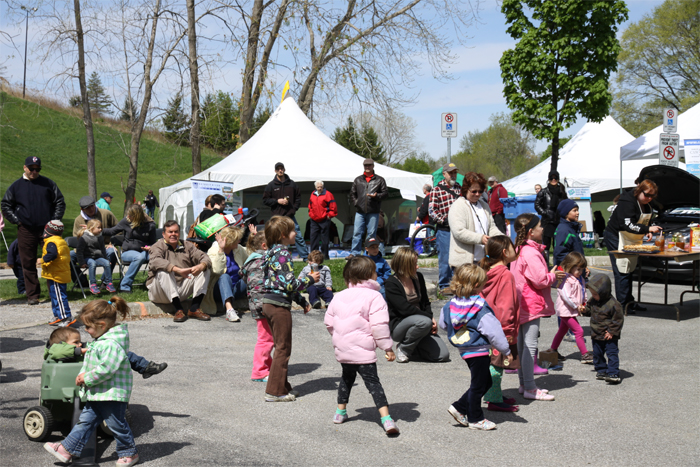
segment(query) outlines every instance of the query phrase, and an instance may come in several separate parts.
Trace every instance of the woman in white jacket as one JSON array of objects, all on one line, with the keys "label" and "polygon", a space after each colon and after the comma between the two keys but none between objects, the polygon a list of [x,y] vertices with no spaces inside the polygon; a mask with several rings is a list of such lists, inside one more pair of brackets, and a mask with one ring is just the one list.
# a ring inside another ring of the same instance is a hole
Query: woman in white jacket
[{"label": "woman in white jacket", "polygon": [[486,180],[481,173],[470,172],[465,175],[462,185],[461,195],[452,205],[449,211],[448,218],[451,234],[449,260],[450,266],[457,267],[463,264],[471,264],[480,261],[484,256],[484,248],[490,236],[502,235],[502,233],[496,226],[488,204],[480,199],[486,188]]}]

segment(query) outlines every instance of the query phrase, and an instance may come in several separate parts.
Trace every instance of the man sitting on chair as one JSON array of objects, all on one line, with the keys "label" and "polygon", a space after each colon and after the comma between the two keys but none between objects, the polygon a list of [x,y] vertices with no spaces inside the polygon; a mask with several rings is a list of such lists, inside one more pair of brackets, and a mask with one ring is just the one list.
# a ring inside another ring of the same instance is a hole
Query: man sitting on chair
[{"label": "man sitting on chair", "polygon": [[[176,221],[171,220],[164,223],[163,238],[157,241],[150,249],[149,270],[147,284],[149,298],[152,302],[161,304],[170,303],[175,307],[176,312],[174,318],[174,322],[184,322],[190,317],[208,322],[211,317],[201,311],[200,306],[207,290],[211,269],[211,262],[206,253],[198,249],[193,243],[180,241],[180,226]],[[192,304],[187,314],[184,313],[181,301],[187,298],[193,294]]]}]

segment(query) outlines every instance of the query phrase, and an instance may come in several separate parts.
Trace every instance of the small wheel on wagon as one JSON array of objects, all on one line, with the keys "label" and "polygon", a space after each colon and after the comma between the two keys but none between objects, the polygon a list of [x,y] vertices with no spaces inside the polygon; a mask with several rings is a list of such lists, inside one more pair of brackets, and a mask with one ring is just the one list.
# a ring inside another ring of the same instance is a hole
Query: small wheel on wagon
[{"label": "small wheel on wagon", "polygon": [[[113,432],[109,428],[104,420],[103,420],[99,426],[99,430],[101,434],[107,437],[114,437]],[[128,407],[125,412],[125,418],[128,425],[132,428],[132,415]]]},{"label": "small wheel on wagon", "polygon": [[54,422],[53,417],[49,409],[43,406],[34,406],[27,410],[23,418],[23,425],[25,433],[30,440],[38,442],[42,441],[48,437],[53,430],[53,426]]},{"label": "small wheel on wagon", "polygon": [[436,235],[437,231],[435,225],[425,224],[418,228],[411,237],[410,246],[415,250],[419,251],[419,257],[431,257],[437,255],[437,244]]}]

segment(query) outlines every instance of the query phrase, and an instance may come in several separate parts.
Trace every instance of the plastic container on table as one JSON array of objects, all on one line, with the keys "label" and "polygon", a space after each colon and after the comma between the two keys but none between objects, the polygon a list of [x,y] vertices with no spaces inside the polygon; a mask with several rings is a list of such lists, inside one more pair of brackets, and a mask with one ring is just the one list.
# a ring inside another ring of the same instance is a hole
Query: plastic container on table
[{"label": "plastic container on table", "polygon": [[503,204],[505,218],[512,220],[525,213],[531,213],[536,214],[535,205],[536,195],[527,195],[525,196],[521,196],[510,198],[500,198],[500,200]]}]

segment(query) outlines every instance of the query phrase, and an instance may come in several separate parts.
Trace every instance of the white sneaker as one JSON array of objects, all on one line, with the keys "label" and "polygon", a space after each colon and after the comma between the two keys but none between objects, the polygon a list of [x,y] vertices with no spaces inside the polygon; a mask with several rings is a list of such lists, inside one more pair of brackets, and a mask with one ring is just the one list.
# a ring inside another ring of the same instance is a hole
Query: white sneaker
[{"label": "white sneaker", "polygon": [[399,363],[405,363],[409,361],[409,358],[397,345],[395,355],[396,353],[396,362]]},{"label": "white sneaker", "polygon": [[484,419],[479,422],[475,423],[469,423],[468,426],[470,429],[479,430],[486,430],[484,431],[492,430],[496,428],[496,424],[486,419]]},{"label": "white sneaker", "polygon": [[231,309],[226,311],[226,320],[230,322],[240,322],[240,318],[238,315],[237,311],[235,309]]}]

